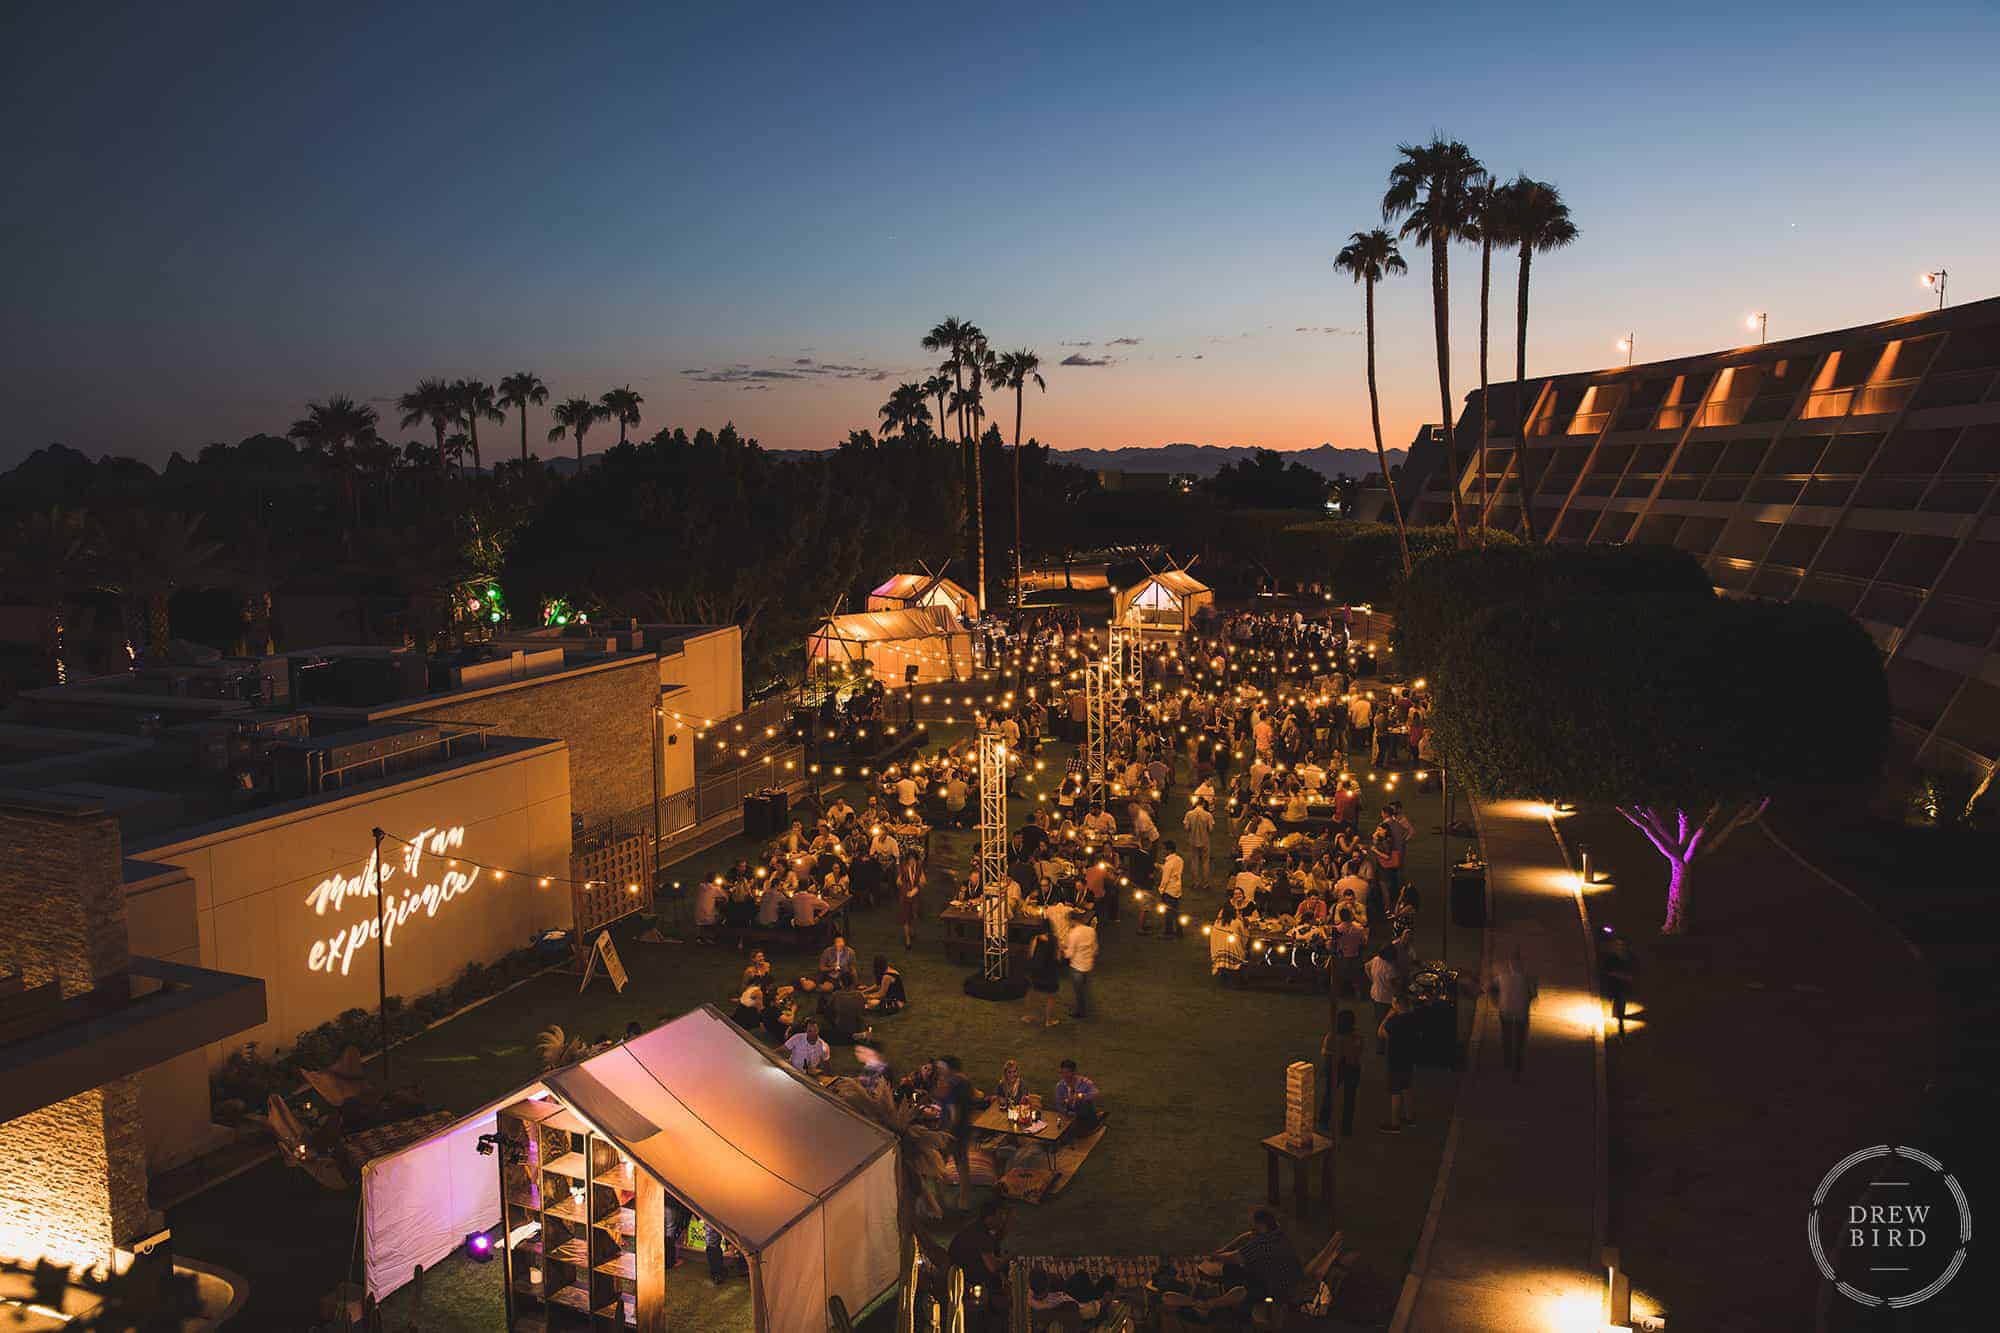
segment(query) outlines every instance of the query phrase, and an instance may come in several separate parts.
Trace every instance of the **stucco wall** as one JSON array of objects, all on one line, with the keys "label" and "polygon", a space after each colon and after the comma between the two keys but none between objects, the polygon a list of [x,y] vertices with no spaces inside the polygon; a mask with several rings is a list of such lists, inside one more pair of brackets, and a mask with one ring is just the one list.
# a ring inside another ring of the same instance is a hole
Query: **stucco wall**
[{"label": "stucco wall", "polygon": [[669,706],[689,717],[721,721],[743,710],[741,630],[734,626],[724,626],[684,639],[680,652],[661,656],[659,679],[661,686],[681,686]]}]

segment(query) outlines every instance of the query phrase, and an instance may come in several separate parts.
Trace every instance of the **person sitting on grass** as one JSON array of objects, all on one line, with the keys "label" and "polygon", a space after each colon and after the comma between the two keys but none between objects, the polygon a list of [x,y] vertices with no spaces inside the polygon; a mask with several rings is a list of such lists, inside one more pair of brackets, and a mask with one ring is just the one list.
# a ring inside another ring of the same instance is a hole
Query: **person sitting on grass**
[{"label": "person sitting on grass", "polygon": [[811,983],[802,983],[801,988],[812,990],[832,990],[842,983],[853,984],[857,961],[855,951],[848,946],[845,936],[836,934],[830,945],[821,951],[818,960],[818,973]]},{"label": "person sitting on grass", "polygon": [[870,1036],[866,1018],[867,1000],[851,973],[842,973],[832,991],[823,993],[822,1008],[827,1020],[826,1038],[833,1045],[851,1045]]},{"label": "person sitting on grass", "polygon": [[875,980],[871,986],[861,989],[868,1008],[886,1014],[895,1014],[908,1004],[902,975],[886,956],[874,955],[872,964]]},{"label": "person sitting on grass", "polygon": [[787,1039],[783,1048],[790,1064],[802,1073],[814,1074],[824,1068],[831,1060],[831,1049],[821,1035],[820,1022],[816,1019],[808,1019],[804,1028]]},{"label": "person sitting on grass", "polygon": [[1260,1204],[1250,1210],[1251,1230],[1232,1239],[1223,1249],[1198,1265],[1203,1275],[1218,1280],[1224,1289],[1221,1296],[1189,1303],[1204,1323],[1212,1311],[1253,1304],[1266,1300],[1287,1306],[1297,1301],[1307,1278],[1302,1260],[1281,1227],[1276,1211]]},{"label": "person sitting on grass", "polygon": [[987,1311],[1004,1309],[1005,1279],[1008,1262],[1003,1252],[1003,1241],[1009,1218],[1007,1207],[1001,1200],[991,1199],[982,1205],[976,1218],[954,1237],[948,1248],[951,1263],[963,1271],[966,1308]]},{"label": "person sitting on grass", "polygon": [[1086,1131],[1095,1126],[1101,1117],[1098,1101],[1099,1089],[1091,1079],[1080,1074],[1074,1059],[1066,1058],[1059,1064],[1059,1076],[1053,1092],[1052,1103],[1056,1109],[1071,1118],[1077,1129]]}]

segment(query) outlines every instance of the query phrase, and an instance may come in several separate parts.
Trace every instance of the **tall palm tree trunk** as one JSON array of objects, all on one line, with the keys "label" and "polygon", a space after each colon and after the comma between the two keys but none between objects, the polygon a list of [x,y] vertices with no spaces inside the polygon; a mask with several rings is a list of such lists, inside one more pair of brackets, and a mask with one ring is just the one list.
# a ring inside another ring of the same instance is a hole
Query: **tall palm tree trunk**
[{"label": "tall palm tree trunk", "polygon": [[483,467],[481,451],[477,432],[476,415],[468,412],[468,442],[473,458],[475,475],[479,473]]},{"label": "tall palm tree trunk", "polygon": [[525,402],[520,409],[520,460],[524,465],[528,460],[528,454],[526,408]]},{"label": "tall palm tree trunk", "polygon": [[1517,292],[1517,324],[1516,387],[1519,428],[1516,450],[1516,470],[1520,478],[1522,526],[1526,539],[1531,545],[1537,541],[1531,509],[1535,480],[1529,467],[1530,457],[1527,434],[1529,406],[1525,397],[1525,354],[1529,307],[1529,293],[1532,247],[1524,244],[1520,257]]},{"label": "tall palm tree trunk", "polygon": [[1480,436],[1478,449],[1479,497],[1478,543],[1482,548],[1486,545],[1488,513],[1488,474],[1487,455],[1490,433],[1488,361],[1489,353],[1491,254],[1490,226],[1481,225],[1480,331],[1479,339],[1480,413]]},{"label": "tall palm tree trunk", "polygon": [[1405,577],[1412,573],[1413,567],[1407,541],[1405,523],[1386,457],[1380,424],[1376,361],[1374,280],[1365,283],[1367,381],[1369,390],[1373,435],[1379,465],[1388,494]]},{"label": "tall palm tree trunk", "polygon": [[577,472],[580,477],[583,467],[583,447],[584,431],[580,428],[575,431]]},{"label": "tall palm tree trunk", "polygon": [[975,467],[977,569],[977,604],[981,614],[985,612],[987,604],[986,591],[986,549],[984,524],[983,459],[983,447],[981,439],[974,437],[971,446]]},{"label": "tall palm tree trunk", "polygon": [[1448,332],[1449,307],[1447,246],[1450,238],[1434,232],[1431,238],[1432,279],[1434,302],[1434,326],[1441,413],[1441,428],[1449,475],[1451,514],[1458,547],[1464,547],[1466,534],[1459,499],[1461,476],[1455,447],[1449,385],[1450,358]]},{"label": "tall palm tree trunk", "polygon": [[437,453],[436,460],[438,477],[441,482],[446,481],[448,474],[445,446],[445,426],[441,418],[433,421]]},{"label": "tall palm tree trunk", "polygon": [[1021,606],[1023,569],[1021,462],[1023,404],[1025,384],[1017,387],[1017,405],[1013,468],[1014,539],[1014,603],[1017,609]]}]

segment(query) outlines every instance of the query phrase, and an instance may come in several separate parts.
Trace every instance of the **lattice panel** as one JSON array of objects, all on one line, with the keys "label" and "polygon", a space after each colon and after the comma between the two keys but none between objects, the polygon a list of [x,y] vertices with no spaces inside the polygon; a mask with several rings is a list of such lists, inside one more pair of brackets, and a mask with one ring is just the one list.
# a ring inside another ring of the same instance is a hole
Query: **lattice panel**
[{"label": "lattice panel", "polygon": [[653,910],[653,876],[647,850],[650,834],[635,834],[614,839],[603,845],[572,857],[572,891],[575,939],[590,940],[598,930],[632,913]]}]

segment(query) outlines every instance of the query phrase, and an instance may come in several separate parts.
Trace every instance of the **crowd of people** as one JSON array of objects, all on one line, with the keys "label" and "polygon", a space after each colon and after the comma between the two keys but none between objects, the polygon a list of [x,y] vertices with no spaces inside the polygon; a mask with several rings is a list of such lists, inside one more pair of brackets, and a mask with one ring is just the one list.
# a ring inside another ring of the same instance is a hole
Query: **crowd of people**
[{"label": "crowd of people", "polygon": [[[1026,986],[1019,1021],[1041,1029],[1099,1017],[1098,959],[1126,918],[1136,933],[1171,941],[1202,913],[1211,973],[1226,984],[1242,979],[1265,947],[1303,954],[1330,997],[1316,1112],[1322,1132],[1351,1135],[1371,1047],[1387,1074],[1387,1133],[1411,1125],[1411,1085],[1421,1043],[1408,988],[1422,895],[1404,872],[1416,828],[1397,795],[1399,783],[1424,788],[1435,753],[1432,698],[1421,680],[1403,686],[1374,679],[1375,656],[1341,622],[1289,613],[1232,614],[1180,639],[1149,641],[1138,650],[1105,730],[1102,781],[1048,741],[1082,741],[1085,701],[1076,665],[1094,649],[1054,626],[1009,646],[1033,660],[1034,676],[978,721],[1002,732],[1012,823],[1000,872],[931,860],[928,833],[978,822],[979,744],[971,734],[931,750],[899,748],[848,798],[816,806],[762,852],[713,877],[693,894],[697,934],[711,938],[735,926],[822,933],[844,908],[893,901],[905,951],[918,946],[926,919],[942,908],[1005,909]],[[982,1090],[950,1054],[926,1058],[899,1076],[886,1054],[898,1046],[881,1022],[911,1002],[903,974],[877,939],[866,972],[843,932],[820,949],[814,967],[780,977],[763,951],[752,953],[734,997],[734,1021],[765,1036],[799,1072],[829,1076],[838,1047],[855,1048],[859,1083],[904,1106],[949,1140],[961,1212],[969,1206],[974,1145],[1004,1158],[1011,1141],[973,1128],[987,1107],[1046,1106],[1082,1128],[1104,1117],[1098,1085],[1066,1059],[1032,1091],[1019,1060],[1007,1060]],[[1273,1215],[1262,1209],[1248,1232],[1222,1247],[1200,1285],[1165,1283],[1162,1295],[1196,1321],[1243,1300],[1294,1296],[1304,1269]],[[951,1249],[971,1284],[997,1291],[1007,1210],[998,1199],[974,1216]],[[1081,1320],[1102,1309],[1104,1291],[1038,1276],[1029,1299],[1038,1312],[1075,1307]],[[885,714],[879,685],[855,694],[856,720],[835,716],[832,731],[854,733]]]}]

